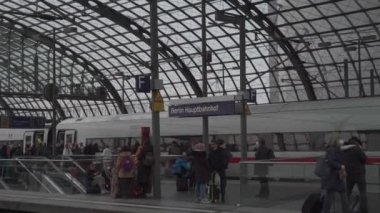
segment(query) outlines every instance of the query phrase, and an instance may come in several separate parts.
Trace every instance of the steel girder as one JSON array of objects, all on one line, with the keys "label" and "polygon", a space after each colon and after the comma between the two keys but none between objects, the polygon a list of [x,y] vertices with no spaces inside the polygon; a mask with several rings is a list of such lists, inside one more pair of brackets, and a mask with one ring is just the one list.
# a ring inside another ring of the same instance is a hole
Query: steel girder
[{"label": "steel girder", "polygon": [[[104,85],[109,92],[117,103],[121,112],[124,113],[128,113],[125,106],[115,88],[111,83],[95,66],[90,63],[84,58],[62,44],[57,41],[55,43],[60,47],[55,50],[69,58],[73,61],[80,65],[91,74],[94,78],[96,77],[102,85]],[[1,16],[2,18],[7,20],[9,23],[0,23],[0,24],[13,30],[17,32],[40,42],[52,48],[53,43],[54,43],[52,39],[44,35],[39,32],[29,28],[8,18]],[[56,103],[58,107],[58,111],[62,119],[66,117],[62,108],[58,103]],[[22,26],[20,29],[14,26],[16,25]]]},{"label": "steel girder", "polygon": [[[292,46],[288,39],[284,35],[276,26],[275,24],[271,22],[269,18],[268,18],[253,4],[247,0],[243,0],[246,5],[242,5],[236,0],[227,0],[237,7],[243,12],[263,29],[269,35],[277,42],[288,57],[292,63],[304,87],[307,96],[309,100],[317,100],[316,95],[310,79],[308,74],[303,64],[296,51]],[[253,15],[252,11],[255,13]]]},{"label": "steel girder", "polygon": [[1,95],[0,100],[0,105],[1,105],[5,108],[3,108],[7,113],[9,116],[13,115],[13,111],[12,109],[8,104],[3,98]]},{"label": "steel girder", "polygon": [[[117,24],[121,26],[150,46],[150,32],[146,30],[131,19],[121,14],[117,11],[105,5],[97,0],[93,0],[91,1],[97,5],[95,6],[90,5],[88,0],[74,0],[79,3],[83,6],[88,8],[111,20]],[[159,41],[159,50],[160,54],[166,57],[174,60],[174,64],[179,69],[193,89],[196,96],[201,98],[202,94],[202,91],[196,80],[186,65],[175,52],[168,47],[163,41]]]}]

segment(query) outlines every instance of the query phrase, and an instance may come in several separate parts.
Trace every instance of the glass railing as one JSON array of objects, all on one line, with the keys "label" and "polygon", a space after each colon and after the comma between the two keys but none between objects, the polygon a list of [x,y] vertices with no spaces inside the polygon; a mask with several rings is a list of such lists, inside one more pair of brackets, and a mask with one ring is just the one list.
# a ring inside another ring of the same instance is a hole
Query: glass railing
[{"label": "glass railing", "polygon": [[[308,163],[294,162],[279,162],[257,161],[246,161],[240,163],[242,176],[240,188],[240,198],[239,205],[248,206],[252,206],[258,208],[267,208],[269,205],[273,209],[295,211],[300,211],[305,200],[310,194],[321,192],[321,181],[314,173],[315,163],[307,162]],[[380,194],[380,165],[376,164],[371,164],[366,166],[366,171],[367,189],[370,212],[374,212],[375,205],[378,201]],[[336,196],[334,208],[340,213],[340,200],[338,195]],[[353,194],[358,194],[356,187]]]},{"label": "glass railing", "polygon": [[[301,210],[304,201],[310,194],[320,192],[320,179],[314,175],[315,162],[284,162],[244,161],[239,163],[231,163],[227,172],[228,181],[226,191],[226,204],[238,205],[259,208],[267,208],[297,212]],[[11,190],[36,191],[50,193],[63,194],[86,193],[91,185],[88,172],[91,164],[95,171],[95,175],[104,181],[104,189],[94,194],[107,194],[111,189],[112,170],[118,156],[81,156],[59,157],[55,159],[38,158],[26,159],[6,159],[0,160],[0,189]],[[194,185],[191,178],[190,170],[179,176],[185,178],[187,186],[177,182],[178,175],[173,168],[176,160],[185,157],[161,155],[161,188],[162,200],[195,202]],[[366,171],[367,187],[370,211],[375,209],[374,204],[380,195],[380,164],[369,164]],[[340,204],[336,203],[335,208],[339,209]],[[265,187],[268,180],[268,188]],[[336,199],[337,203],[341,199]],[[357,190],[353,193],[358,194]]]},{"label": "glass railing", "polygon": [[65,174],[68,173],[62,168],[55,165],[58,164],[74,164],[72,160],[53,160],[42,157],[37,157],[33,158],[27,157],[29,158],[2,159],[0,160],[1,168],[0,188],[8,190],[38,191],[42,192],[64,194],[85,193],[85,187],[77,180],[69,175]]}]

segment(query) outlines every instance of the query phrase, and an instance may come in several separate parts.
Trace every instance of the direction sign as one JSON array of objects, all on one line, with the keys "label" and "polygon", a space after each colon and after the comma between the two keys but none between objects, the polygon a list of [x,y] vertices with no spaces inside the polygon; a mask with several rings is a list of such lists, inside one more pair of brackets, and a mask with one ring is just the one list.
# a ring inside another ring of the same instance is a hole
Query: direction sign
[{"label": "direction sign", "polygon": [[136,77],[135,75],[136,89],[137,92],[146,93],[150,92],[151,88],[150,81],[150,75],[137,75]]}]

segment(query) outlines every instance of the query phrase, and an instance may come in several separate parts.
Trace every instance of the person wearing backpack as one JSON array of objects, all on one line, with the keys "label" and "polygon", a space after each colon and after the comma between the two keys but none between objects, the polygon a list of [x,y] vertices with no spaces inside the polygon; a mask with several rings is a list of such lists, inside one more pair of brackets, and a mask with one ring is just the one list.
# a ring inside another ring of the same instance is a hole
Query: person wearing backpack
[{"label": "person wearing backpack", "polygon": [[126,146],[123,146],[120,153],[119,154],[116,161],[116,169],[118,178],[119,192],[119,196],[122,197],[130,197],[133,185],[135,167],[134,158],[132,157],[130,148]]},{"label": "person wearing backpack", "polygon": [[[211,150],[209,154],[208,160],[212,173],[215,173],[219,175],[220,179],[220,184],[221,200],[220,200],[223,204],[225,201],[225,191],[227,183],[226,170],[228,167],[228,163],[231,158],[231,154],[225,149],[225,145],[223,140],[221,139],[216,140],[218,141],[212,141],[211,144]],[[212,199],[213,202],[216,202],[216,200]],[[218,197],[215,198],[218,199]]]},{"label": "person wearing backpack", "polygon": [[[254,174],[257,175],[260,183],[260,189],[259,194],[256,195],[256,197],[266,199],[268,199],[269,195],[269,185],[267,176],[268,174],[268,169],[269,171],[268,165],[264,164],[255,164],[254,167]],[[273,159],[275,158],[273,150],[269,148],[265,145],[265,140],[261,138],[259,138],[257,143],[256,145],[255,160],[268,160]]]},{"label": "person wearing backpack", "polygon": [[327,177],[321,179],[321,187],[325,194],[324,197],[322,213],[330,213],[331,206],[333,201],[333,196],[335,192],[339,193],[341,200],[342,209],[342,213],[348,213],[348,201],[346,192],[345,181],[346,172],[345,171],[345,166],[343,163],[343,156],[342,152],[340,148],[340,143],[338,139],[332,139],[328,144],[326,152],[326,157],[327,163],[331,170],[330,171]]}]

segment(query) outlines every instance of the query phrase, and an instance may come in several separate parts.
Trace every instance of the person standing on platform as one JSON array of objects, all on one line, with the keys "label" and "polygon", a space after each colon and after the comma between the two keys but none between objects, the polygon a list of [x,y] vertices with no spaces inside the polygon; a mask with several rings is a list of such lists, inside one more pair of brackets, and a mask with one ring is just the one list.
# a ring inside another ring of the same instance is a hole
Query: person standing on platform
[{"label": "person standing on platform", "polygon": [[[116,171],[114,175],[117,175],[118,179],[117,183],[111,183],[111,191],[117,193],[116,198],[119,194],[122,197],[129,197],[132,195],[132,191],[134,176],[134,172],[135,166],[133,158],[131,152],[130,148],[126,146],[123,146],[122,149],[117,158],[115,167]],[[112,188],[117,186],[119,190]]]},{"label": "person standing on platform", "polygon": [[142,144],[138,149],[136,153],[136,156],[138,164],[138,178],[139,184],[142,188],[143,193],[142,196],[146,198],[146,194],[151,193],[152,187],[152,172],[154,161],[153,150],[153,146],[150,141],[148,137],[147,139],[142,140]]},{"label": "person standing on platform", "polygon": [[193,150],[192,157],[193,155],[193,165],[195,184],[195,189],[197,200],[197,202],[204,203],[210,203],[210,202],[207,198],[207,183],[209,182],[210,178],[210,168],[207,160],[207,156],[205,144],[201,143],[198,143],[194,145]]},{"label": "person standing on platform", "polygon": [[226,170],[228,167],[229,160],[232,158],[231,153],[228,152],[225,148],[225,144],[223,140],[221,139],[216,140],[218,141],[213,141],[211,144],[211,152],[210,150],[208,161],[210,165],[211,171],[214,172],[219,175],[220,179],[220,183],[221,201],[223,204],[225,201],[225,191],[227,183]]},{"label": "person standing on platform", "polygon": [[356,184],[360,194],[360,213],[368,213],[368,205],[366,183],[366,174],[365,167],[367,158],[362,148],[362,143],[359,138],[353,137],[348,140],[348,142],[342,146],[343,156],[343,163],[345,166],[347,174],[346,182],[347,186],[347,194],[348,198],[350,198],[353,188]]},{"label": "person standing on platform", "polygon": [[[270,193],[269,192],[269,186],[268,179],[267,177],[269,168],[267,167],[270,165],[264,164],[255,164],[254,167],[254,174],[257,175],[260,183],[260,189],[259,194],[256,195],[256,197],[266,199],[268,199]],[[265,140],[261,138],[260,137],[256,143],[255,161],[256,160],[268,160],[273,159],[275,158],[273,150],[267,147],[265,143]]]},{"label": "person standing on platform", "polygon": [[342,213],[348,213],[348,201],[346,191],[345,181],[346,175],[345,166],[343,163],[343,154],[340,148],[340,144],[338,139],[332,139],[328,144],[326,152],[326,161],[330,169],[330,171],[327,177],[322,179],[322,191],[323,189],[325,194],[324,199],[322,213],[330,213],[331,206],[333,201],[333,196],[335,192],[339,192],[341,199]]},{"label": "person standing on platform", "polygon": [[65,143],[64,148],[62,154],[62,156],[72,156],[73,154],[71,148],[71,144],[69,143]]}]

